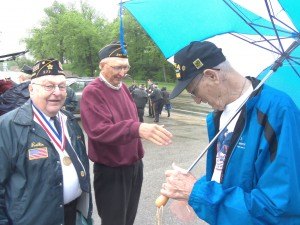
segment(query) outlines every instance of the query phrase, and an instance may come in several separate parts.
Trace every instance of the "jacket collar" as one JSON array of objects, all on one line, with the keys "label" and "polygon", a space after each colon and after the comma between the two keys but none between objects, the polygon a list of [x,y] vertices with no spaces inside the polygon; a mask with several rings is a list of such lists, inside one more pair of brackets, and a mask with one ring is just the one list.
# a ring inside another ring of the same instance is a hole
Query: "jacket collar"
[{"label": "jacket collar", "polygon": [[15,116],[13,120],[15,124],[16,123],[22,125],[32,125],[33,121],[32,101],[30,99],[22,105],[17,111]]},{"label": "jacket collar", "polygon": [[[33,117],[32,102],[30,98],[27,102],[18,109],[15,116],[13,120],[14,122],[20,125],[29,125],[29,126],[33,124]],[[72,114],[67,111],[63,110],[60,111],[67,116],[70,120],[76,119],[76,117]]]}]

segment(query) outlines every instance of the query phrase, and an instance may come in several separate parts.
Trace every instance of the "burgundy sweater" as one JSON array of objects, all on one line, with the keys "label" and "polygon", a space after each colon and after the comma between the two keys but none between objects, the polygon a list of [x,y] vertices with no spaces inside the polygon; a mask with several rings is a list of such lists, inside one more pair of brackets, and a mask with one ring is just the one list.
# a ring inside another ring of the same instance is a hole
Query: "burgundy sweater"
[{"label": "burgundy sweater", "polygon": [[94,162],[113,167],[132,164],[144,156],[144,152],[138,131],[140,125],[135,104],[125,84],[123,84],[120,90],[114,90],[106,86],[98,77],[84,89],[80,105],[82,125],[88,136],[88,157]]}]

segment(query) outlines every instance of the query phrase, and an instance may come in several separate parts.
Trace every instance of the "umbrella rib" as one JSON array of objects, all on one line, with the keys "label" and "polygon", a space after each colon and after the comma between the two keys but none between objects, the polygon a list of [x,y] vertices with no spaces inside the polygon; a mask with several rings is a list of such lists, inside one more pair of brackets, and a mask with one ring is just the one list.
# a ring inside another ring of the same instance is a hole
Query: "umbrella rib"
[{"label": "umbrella rib", "polygon": [[278,50],[280,49],[275,48],[277,51],[270,49],[266,47],[262,46],[258,44],[257,43],[257,42],[261,42],[266,41],[269,43],[271,42],[267,40],[269,39],[266,39],[261,41],[257,41],[250,39],[251,41],[248,40],[241,35],[240,36],[236,34],[232,33],[228,33],[246,42],[261,48],[270,52],[280,55],[282,53]]},{"label": "umbrella rib", "polygon": [[[258,24],[251,22],[247,23],[250,25],[250,24],[254,26],[267,29],[272,30],[274,29],[271,27],[266,26]],[[293,34],[293,32],[289,32],[285,30],[280,29],[276,29],[281,32],[283,33],[292,34]],[[281,21],[277,19],[275,19],[278,21]]]},{"label": "umbrella rib", "polygon": [[292,61],[298,65],[300,65],[300,63],[292,59],[289,59],[287,60],[290,66],[300,79],[300,74],[294,66],[290,61]]},{"label": "umbrella rib", "polygon": [[278,32],[273,19],[273,14],[271,14],[270,5],[269,7],[269,3],[272,7],[271,1],[270,3],[270,0],[268,4],[268,1],[267,0],[265,0],[266,9],[267,9],[269,17],[271,21],[273,28],[275,32],[276,37],[277,37],[278,42],[282,52],[284,52],[284,48],[283,47],[280,39],[279,36]]},{"label": "umbrella rib", "polygon": [[[279,19],[275,16],[273,16],[274,20],[278,21],[278,22],[287,28],[291,30],[290,34],[291,33],[297,33],[299,32],[286,23]],[[287,33],[285,32],[287,31],[280,30],[279,31]]]},{"label": "umbrella rib", "polygon": [[[231,6],[227,0],[223,0],[224,3],[231,9],[251,28],[262,38],[271,46],[277,50],[279,52],[281,52],[275,45],[266,39],[266,37],[259,32],[253,25],[252,27],[252,21],[251,21],[248,19],[250,22],[249,22],[244,18],[246,18],[245,14],[244,17],[237,11],[238,10],[232,7],[234,6]],[[231,3],[234,5],[232,2]],[[281,42],[280,43],[281,45]]]}]

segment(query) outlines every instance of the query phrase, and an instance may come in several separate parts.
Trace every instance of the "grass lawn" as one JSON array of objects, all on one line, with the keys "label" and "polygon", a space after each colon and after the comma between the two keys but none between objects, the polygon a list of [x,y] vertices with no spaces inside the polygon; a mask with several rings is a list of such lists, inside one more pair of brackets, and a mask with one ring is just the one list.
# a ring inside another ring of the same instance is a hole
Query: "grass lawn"
[{"label": "grass lawn", "polygon": [[[173,83],[159,82],[155,82],[155,81],[153,82],[157,83],[159,88],[161,89],[162,87],[166,87],[167,91],[171,92],[175,86],[175,82]],[[146,87],[147,85],[147,81],[139,80],[135,80],[135,81],[137,85],[144,84]],[[125,79],[124,81],[128,87],[132,85],[132,80],[128,79]]]}]

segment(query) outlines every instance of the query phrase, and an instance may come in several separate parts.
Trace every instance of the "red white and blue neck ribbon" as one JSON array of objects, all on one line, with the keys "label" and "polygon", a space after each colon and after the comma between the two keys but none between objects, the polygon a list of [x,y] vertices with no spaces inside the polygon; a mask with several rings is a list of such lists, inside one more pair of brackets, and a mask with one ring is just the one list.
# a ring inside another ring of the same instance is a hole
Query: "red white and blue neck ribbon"
[{"label": "red white and blue neck ribbon", "polygon": [[56,146],[58,148],[63,151],[64,151],[65,147],[65,135],[64,126],[62,126],[62,117],[59,111],[58,116],[62,132],[62,134],[60,135],[47,119],[43,113],[34,105],[32,105],[34,117],[34,121],[36,121],[45,131],[49,137],[53,142]]}]

